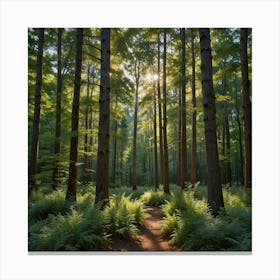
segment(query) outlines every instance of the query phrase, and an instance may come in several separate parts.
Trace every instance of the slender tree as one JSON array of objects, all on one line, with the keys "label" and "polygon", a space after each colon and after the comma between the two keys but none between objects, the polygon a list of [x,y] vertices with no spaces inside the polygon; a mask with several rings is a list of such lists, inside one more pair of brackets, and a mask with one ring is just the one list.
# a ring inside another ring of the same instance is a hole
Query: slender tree
[{"label": "slender tree", "polygon": [[160,35],[158,32],[157,39],[157,76],[158,74],[157,84],[158,104],[158,112],[159,132],[159,141],[160,159],[160,163],[161,179],[162,184],[164,180],[163,177],[164,170],[163,163],[163,146],[162,127],[162,103],[161,99],[160,80],[160,76],[161,72],[160,67]]},{"label": "slender tree", "polygon": [[42,84],[42,77],[43,57],[44,35],[44,28],[39,28],[39,33],[38,47],[37,58],[36,70],[37,70],[36,76],[35,97],[34,108],[33,127],[32,136],[31,153],[29,171],[30,186],[30,190],[38,191],[38,183],[36,177],[38,170],[38,154],[39,144],[40,122],[41,96]]},{"label": "slender tree", "polygon": [[212,66],[212,60],[210,38],[210,28],[199,28],[200,38],[201,66],[201,75],[203,99],[204,119],[205,137],[206,149],[207,171],[208,200],[209,205],[213,215],[217,217],[219,209],[224,207],[223,197],[221,183],[221,179],[217,143],[217,136],[216,131],[217,129],[216,120],[215,97],[213,85]]},{"label": "slender tree", "polygon": [[158,188],[158,160],[157,143],[157,114],[156,93],[156,89],[154,84],[153,91],[153,108],[154,112],[153,117],[153,127],[154,133],[153,137],[154,143],[154,179],[155,189],[157,192]]},{"label": "slender tree", "polygon": [[83,28],[77,28],[76,33],[76,46],[75,69],[74,92],[72,110],[71,134],[70,152],[69,173],[68,186],[66,196],[66,201],[71,203],[76,201],[77,174],[78,149],[78,140],[79,118],[79,108],[81,79],[82,57],[83,33]]},{"label": "slender tree", "polygon": [[134,75],[135,73],[135,94],[134,113],[134,117],[133,136],[133,155],[132,174],[132,184],[133,190],[136,190],[137,188],[137,168],[136,164],[137,152],[137,131],[138,117],[139,95],[139,87],[140,71],[140,67],[138,59],[136,59],[135,64]]},{"label": "slender tree", "polygon": [[242,97],[243,109],[244,127],[245,149],[244,175],[244,188],[252,188],[252,180],[251,159],[252,154],[251,139],[252,135],[251,134],[251,110],[250,89],[250,85],[248,73],[248,56],[247,51],[248,29],[246,28],[240,28],[240,57],[241,63],[242,85]]},{"label": "slender tree", "polygon": [[96,193],[95,204],[100,202],[102,207],[109,203],[109,194],[108,190],[109,180],[109,142],[110,134],[109,136],[110,120],[110,28],[101,28],[101,82],[100,86],[99,109],[99,117],[98,140],[98,153],[97,158],[96,181]]},{"label": "slender tree", "polygon": [[166,108],[167,102],[166,78],[166,30],[164,30],[164,39],[163,46],[164,44],[163,53],[163,140],[164,160],[164,191],[165,193],[169,193],[169,172],[168,153],[167,133],[167,112]]},{"label": "slender tree", "polygon": [[181,171],[180,173],[181,177],[180,184],[182,189],[186,187],[187,181],[187,172],[188,174],[187,165],[187,149],[186,128],[186,74],[185,65],[186,61],[185,38],[185,28],[181,28],[181,38],[182,52],[181,73],[181,77],[182,81],[181,86],[181,135],[182,133],[181,140]]},{"label": "slender tree", "polygon": [[52,176],[53,184],[53,189],[56,190],[59,184],[59,162],[61,147],[60,143],[61,131],[61,106],[62,84],[62,54],[61,56],[62,48],[62,40],[63,28],[58,28],[57,33],[57,88],[56,109],[56,124],[55,135],[54,156],[55,160],[54,161],[53,178]]},{"label": "slender tree", "polygon": [[192,28],[191,31],[191,43],[192,63],[192,168],[191,172],[192,174],[191,178],[193,186],[197,181],[197,151],[196,132],[196,94],[195,75],[195,59],[194,40],[194,32]]}]

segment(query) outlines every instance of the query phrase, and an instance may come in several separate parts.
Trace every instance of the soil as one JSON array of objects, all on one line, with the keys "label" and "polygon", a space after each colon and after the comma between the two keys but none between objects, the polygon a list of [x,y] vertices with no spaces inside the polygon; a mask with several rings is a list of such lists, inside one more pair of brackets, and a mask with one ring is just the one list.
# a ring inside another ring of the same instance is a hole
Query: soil
[{"label": "soil", "polygon": [[169,244],[167,239],[161,236],[160,231],[160,225],[162,218],[159,207],[151,206],[145,208],[149,216],[144,222],[143,226],[140,227],[140,231],[134,240],[114,240],[112,246],[110,250],[115,251],[180,251],[180,249]]}]

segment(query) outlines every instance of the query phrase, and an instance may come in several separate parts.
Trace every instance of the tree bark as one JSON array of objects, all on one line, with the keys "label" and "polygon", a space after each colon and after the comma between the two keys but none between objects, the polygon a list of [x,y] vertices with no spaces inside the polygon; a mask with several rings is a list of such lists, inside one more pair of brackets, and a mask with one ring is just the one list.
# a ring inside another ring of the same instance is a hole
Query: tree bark
[{"label": "tree bark", "polygon": [[88,170],[89,166],[89,159],[88,155],[89,149],[88,133],[89,127],[89,106],[88,102],[90,101],[90,66],[88,63],[87,68],[87,97],[86,102],[87,102],[86,106],[85,119],[85,126],[84,145],[84,156],[83,175],[83,183],[84,185],[88,184],[89,180],[89,174]]},{"label": "tree bark", "polygon": [[239,142],[238,140],[239,146],[239,150],[240,162],[241,166],[240,169],[241,185],[244,185],[244,179],[243,164],[244,160],[243,155],[243,150],[242,135],[242,131],[240,117],[240,112],[238,104],[237,92],[236,75],[235,76],[235,104],[236,114],[236,119],[238,126],[238,136]]},{"label": "tree bark", "polygon": [[95,204],[100,202],[102,208],[109,203],[109,142],[110,134],[109,136],[110,120],[110,28],[101,28],[101,76],[99,104],[99,117],[98,140],[98,153],[97,157],[96,180],[96,193]]},{"label": "tree bark", "polygon": [[186,80],[185,67],[186,60],[185,43],[185,28],[182,28],[181,31],[182,56],[181,71],[181,77],[182,81],[181,86],[182,86],[181,91],[181,122],[182,127],[181,128],[182,137],[181,138],[181,154],[182,152],[181,159],[181,176],[180,185],[182,189],[186,187],[187,183],[187,149],[186,128],[186,83],[185,78]]},{"label": "tree bark", "polygon": [[197,151],[196,132],[196,94],[195,75],[195,61],[194,42],[194,38],[193,29],[191,29],[191,42],[192,62],[192,105],[193,109],[192,116],[192,177],[191,175],[192,180],[192,184],[194,187],[194,185],[197,181]]},{"label": "tree bark", "polygon": [[30,165],[29,169],[30,189],[29,194],[32,189],[38,192],[38,182],[36,178],[38,171],[38,156],[39,144],[40,122],[41,97],[42,83],[42,75],[43,57],[44,35],[44,28],[40,28],[39,31],[38,52],[37,55],[37,66],[36,64],[37,71],[36,75],[35,98],[34,105],[33,128],[32,137],[31,152]]},{"label": "tree bark", "polygon": [[72,110],[71,138],[70,149],[69,177],[68,182],[68,186],[66,196],[66,201],[71,203],[76,201],[77,176],[78,147],[78,140],[79,118],[79,109],[80,93],[81,79],[82,57],[83,33],[83,28],[77,28],[76,39],[76,44],[75,73],[74,88],[74,92]]},{"label": "tree bark", "polygon": [[52,179],[53,181],[53,190],[57,190],[58,187],[60,182],[59,179],[59,170],[60,154],[61,148],[60,144],[61,130],[61,106],[62,84],[62,56],[61,58],[62,45],[61,41],[62,41],[63,28],[58,28],[57,39],[57,90],[56,111],[56,120],[55,139],[54,160],[54,166]]},{"label": "tree bark", "polygon": [[155,191],[159,190],[158,189],[158,161],[157,144],[157,112],[156,107],[157,109],[156,98],[156,89],[154,85],[153,92],[153,101],[154,113],[153,117],[154,135],[154,177]]},{"label": "tree bark", "polygon": [[169,193],[169,172],[168,153],[167,132],[167,112],[166,108],[167,100],[166,79],[166,32],[164,29],[164,41],[163,60],[163,139],[164,159],[164,191],[165,193]]},{"label": "tree bark", "polygon": [[179,93],[178,95],[179,99],[178,106],[179,107],[178,114],[179,121],[178,136],[178,178],[177,182],[178,186],[181,186],[181,173],[182,167],[181,169],[182,163],[182,159],[181,161],[182,153],[182,149],[181,151],[182,143],[182,131],[181,133],[182,127],[182,102],[181,93],[181,89],[179,89]]},{"label": "tree bark", "polygon": [[215,97],[213,85],[212,66],[212,60],[210,40],[210,32],[209,28],[199,28],[200,38],[201,66],[202,94],[203,92],[204,123],[206,149],[207,171],[208,199],[208,203],[210,207],[211,211],[214,216],[217,216],[220,208],[224,208],[224,204],[221,183],[220,169],[219,164],[217,142],[216,127],[216,120]]},{"label": "tree bark", "polygon": [[136,164],[137,152],[137,133],[138,113],[138,99],[139,81],[139,77],[140,73],[139,69],[140,67],[138,59],[135,64],[135,73],[136,87],[135,96],[134,115],[134,121],[133,140],[133,157],[132,176],[132,184],[133,190],[137,190],[137,168]]},{"label": "tree bark", "polygon": [[251,130],[251,111],[250,88],[249,90],[250,85],[248,71],[248,59],[247,48],[248,32],[247,28],[240,28],[240,55],[241,63],[242,85],[242,97],[243,109],[244,127],[245,149],[244,175],[244,188],[252,188],[252,180],[251,159],[252,155],[251,138],[252,137]]},{"label": "tree bark", "polygon": [[[118,123],[116,119],[114,122],[114,130],[113,147],[113,160],[112,177],[112,183],[114,187],[116,183],[116,174],[117,156],[117,139]],[[116,94],[115,103],[115,111],[117,108],[117,96]]]},{"label": "tree bark", "polygon": [[157,68],[158,76],[157,85],[158,103],[158,107],[159,125],[159,142],[160,156],[160,160],[161,182],[162,184],[164,180],[163,175],[164,171],[163,158],[163,146],[162,127],[162,103],[161,99],[160,82],[160,40],[160,34],[158,34],[157,39],[158,43],[157,60]]}]

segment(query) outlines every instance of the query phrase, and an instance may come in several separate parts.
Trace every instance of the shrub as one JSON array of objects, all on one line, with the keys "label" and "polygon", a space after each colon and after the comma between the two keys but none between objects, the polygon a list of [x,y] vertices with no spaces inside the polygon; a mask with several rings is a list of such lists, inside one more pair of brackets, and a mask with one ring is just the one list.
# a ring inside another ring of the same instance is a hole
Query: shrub
[{"label": "shrub", "polygon": [[154,206],[159,206],[165,203],[166,201],[169,197],[169,195],[164,193],[162,190],[160,190],[156,192],[154,191],[147,191],[143,194],[141,195],[140,199],[145,205]]}]

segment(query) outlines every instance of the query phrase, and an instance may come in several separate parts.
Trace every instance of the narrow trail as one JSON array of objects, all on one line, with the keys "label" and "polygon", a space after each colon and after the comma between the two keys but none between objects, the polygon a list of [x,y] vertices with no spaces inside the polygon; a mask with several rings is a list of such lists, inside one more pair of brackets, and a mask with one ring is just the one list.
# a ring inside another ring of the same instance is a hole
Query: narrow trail
[{"label": "narrow trail", "polygon": [[117,251],[180,251],[180,249],[176,247],[171,246],[168,242],[168,240],[161,236],[160,231],[160,223],[162,219],[159,207],[151,206],[145,208],[149,216],[144,222],[143,226],[140,227],[140,231],[135,240],[130,241],[120,240],[115,240],[112,246],[112,250]]}]

